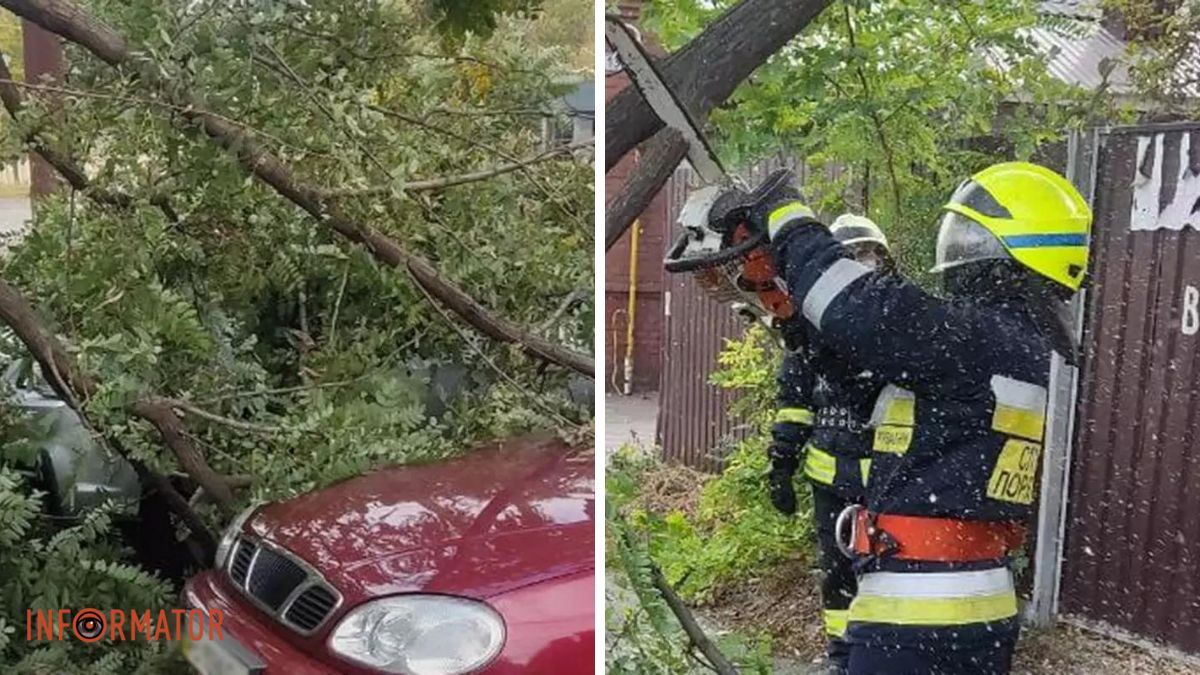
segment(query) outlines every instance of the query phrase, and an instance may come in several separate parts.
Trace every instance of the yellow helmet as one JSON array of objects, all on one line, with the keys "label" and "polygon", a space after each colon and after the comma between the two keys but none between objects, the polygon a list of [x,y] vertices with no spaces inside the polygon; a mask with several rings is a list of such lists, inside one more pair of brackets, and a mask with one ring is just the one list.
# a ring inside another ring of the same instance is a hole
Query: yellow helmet
[{"label": "yellow helmet", "polygon": [[1073,185],[1061,175],[1047,168],[1027,162],[1007,162],[994,165],[977,173],[959,187],[944,208],[946,212],[940,224],[934,271],[939,272],[958,265],[981,260],[1011,258],[1030,270],[1075,292],[1080,286],[1088,263],[1088,238],[1092,217],[1089,206]]}]

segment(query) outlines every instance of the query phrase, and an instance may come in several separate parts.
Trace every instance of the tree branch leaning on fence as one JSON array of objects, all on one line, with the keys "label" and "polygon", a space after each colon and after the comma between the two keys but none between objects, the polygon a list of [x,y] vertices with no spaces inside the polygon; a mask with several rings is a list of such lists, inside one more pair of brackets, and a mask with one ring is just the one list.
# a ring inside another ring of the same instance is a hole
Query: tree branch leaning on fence
[{"label": "tree branch leaning on fence", "polygon": [[142,54],[133,51],[124,36],[80,7],[64,0],[0,0],[0,5],[44,28],[84,47],[109,65],[128,67],[138,72],[140,84],[160,90],[169,101],[183,109],[182,117],[200,127],[213,142],[233,153],[244,169],[273,188],[276,192],[346,239],[364,247],[379,261],[390,267],[407,269],[418,284],[452,312],[479,332],[496,341],[516,345],[533,357],[594,377],[594,360],[591,356],[541,338],[489,310],[453,281],[443,276],[431,262],[366,224],[346,216],[337,205],[322,197],[322,189],[300,180],[286,163],[238,125],[207,110],[203,100],[163,79],[155,63]]}]

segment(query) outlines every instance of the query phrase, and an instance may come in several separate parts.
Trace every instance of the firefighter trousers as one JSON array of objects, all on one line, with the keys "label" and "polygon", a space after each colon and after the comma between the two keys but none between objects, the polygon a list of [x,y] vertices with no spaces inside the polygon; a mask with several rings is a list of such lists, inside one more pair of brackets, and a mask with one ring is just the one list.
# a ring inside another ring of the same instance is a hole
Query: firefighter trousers
[{"label": "firefighter trousers", "polygon": [[919,647],[892,645],[871,645],[855,644],[851,646],[848,673],[854,675],[1009,675],[1016,641],[1015,635],[998,638],[991,643],[967,648],[956,647],[942,637],[931,634],[927,644]]},{"label": "firefighter trousers", "polygon": [[824,625],[827,638],[827,654],[829,661],[843,668],[848,667],[850,652],[845,636],[850,604],[856,594],[857,586],[852,560],[843,555],[836,544],[834,529],[837,517],[851,502],[829,489],[811,481],[815,524],[820,552],[820,564],[823,575],[821,586]]}]

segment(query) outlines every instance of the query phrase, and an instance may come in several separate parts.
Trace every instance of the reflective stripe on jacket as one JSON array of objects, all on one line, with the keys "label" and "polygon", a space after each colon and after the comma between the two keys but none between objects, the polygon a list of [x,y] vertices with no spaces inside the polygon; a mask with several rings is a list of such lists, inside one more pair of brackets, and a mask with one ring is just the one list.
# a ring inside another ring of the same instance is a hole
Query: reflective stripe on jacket
[{"label": "reflective stripe on jacket", "polygon": [[868,508],[878,512],[988,520],[1025,520],[1036,494],[1035,479],[1040,456],[1051,351],[1048,341],[1019,301],[990,303],[937,299],[898,277],[881,275],[852,260],[822,226],[786,225],[773,240],[776,263],[794,301],[821,341],[842,353],[849,361],[891,383],[879,394],[873,413],[871,480],[867,497]]},{"label": "reflective stripe on jacket", "polygon": [[[810,481],[833,490],[848,501],[862,501],[870,464],[870,437],[866,427],[876,396],[882,385],[869,373],[854,370],[834,350],[810,344],[803,349],[786,355],[779,377],[779,408],[773,435],[777,442],[804,437],[801,471]],[[790,428],[788,423],[801,423],[806,425],[802,434]]]}]

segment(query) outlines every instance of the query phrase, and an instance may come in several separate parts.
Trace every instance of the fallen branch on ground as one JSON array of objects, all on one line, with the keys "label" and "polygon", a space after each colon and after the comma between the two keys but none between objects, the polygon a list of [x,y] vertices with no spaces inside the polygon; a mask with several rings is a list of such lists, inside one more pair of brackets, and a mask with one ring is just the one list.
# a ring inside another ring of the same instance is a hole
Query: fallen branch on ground
[{"label": "fallen branch on ground", "polygon": [[[737,675],[737,670],[714,643],[709,639],[691,612],[674,591],[656,563],[648,558],[648,552],[639,565],[649,567],[651,583],[676,618],[689,640],[690,644],[703,655],[712,669],[720,675]],[[630,552],[640,548],[634,539],[634,535],[621,517],[617,516],[614,522],[621,523],[617,529],[617,535],[623,538],[621,545]]]}]

